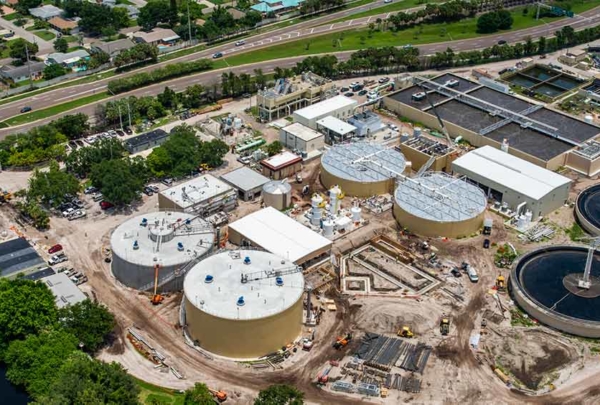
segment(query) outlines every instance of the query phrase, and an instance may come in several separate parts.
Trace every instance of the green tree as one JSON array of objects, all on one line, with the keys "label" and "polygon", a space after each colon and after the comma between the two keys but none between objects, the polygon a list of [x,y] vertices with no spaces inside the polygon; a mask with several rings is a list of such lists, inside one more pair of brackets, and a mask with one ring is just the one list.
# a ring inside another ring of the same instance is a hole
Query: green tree
[{"label": "green tree", "polygon": [[7,378],[14,384],[25,387],[28,393],[35,397],[46,393],[56,377],[56,372],[64,362],[66,358],[77,349],[77,338],[66,331],[46,331],[39,334],[31,334],[24,340],[18,340],[11,342],[3,359],[7,365]]},{"label": "green tree", "polygon": [[53,44],[55,50],[58,52],[66,53],[69,47],[68,41],[64,38],[62,37],[57,39],[56,39]]},{"label": "green tree", "polygon": [[206,101],[206,92],[204,87],[198,84],[194,84],[196,85],[188,86],[181,96],[182,103],[185,108],[198,108],[203,105]]},{"label": "green tree", "polygon": [[166,149],[161,147],[157,147],[148,155],[147,160],[147,165],[151,172],[154,177],[159,178],[167,177],[171,171],[173,166],[173,162],[170,157],[169,153]]},{"label": "green tree", "polygon": [[303,397],[304,399],[304,394],[293,386],[282,384],[274,385],[260,391],[258,396],[254,401],[254,405],[300,405],[304,404]]},{"label": "green tree", "polygon": [[134,175],[132,171],[132,162],[128,159],[114,159],[112,160],[106,160],[94,165],[91,171],[90,178],[94,186],[100,189],[106,200],[116,205],[121,205],[128,204],[135,200],[141,192],[145,184],[145,179]]},{"label": "green tree", "polygon": [[501,30],[507,30],[511,28],[513,23],[513,18],[510,12],[506,10],[499,10],[495,13],[497,13],[498,25],[498,29]]},{"label": "green tree", "polygon": [[17,11],[18,11],[22,14],[25,15],[29,14],[29,9],[31,8],[35,8],[41,5],[42,4],[42,0],[19,0],[15,7]]},{"label": "green tree", "polygon": [[280,141],[276,140],[271,143],[267,145],[266,146],[266,150],[269,156],[273,156],[281,152],[283,148],[283,147]]},{"label": "green tree", "polygon": [[57,161],[50,161],[49,170],[45,171],[35,170],[29,181],[29,186],[27,194],[27,198],[32,201],[39,201],[56,206],[60,205],[65,199],[65,194],[75,195],[80,189],[80,185],[77,179],[71,174],[61,170]]},{"label": "green tree", "polygon": [[14,59],[20,60],[23,62],[27,62],[27,53],[28,51],[30,61],[34,59],[35,55],[39,50],[38,44],[34,44],[27,42],[24,38],[19,38],[14,40],[10,41],[9,46],[9,56]]},{"label": "green tree", "polygon": [[228,145],[220,139],[214,139],[209,142],[205,142],[201,144],[201,162],[205,163],[214,168],[221,166],[223,162],[223,157],[228,153],[229,149]]},{"label": "green tree", "polygon": [[33,224],[37,229],[44,230],[49,227],[50,219],[48,214],[37,202],[33,201],[28,201],[24,203],[22,202],[17,202],[17,207],[22,214],[26,217],[30,218]]},{"label": "green tree", "polygon": [[89,130],[90,126],[88,122],[88,116],[83,113],[78,113],[76,114],[66,115],[57,119],[51,123],[59,132],[65,136],[70,139],[76,139],[80,138]]},{"label": "green tree", "polygon": [[53,64],[51,65],[47,65],[44,69],[43,73],[44,79],[49,80],[62,76],[66,74],[67,74],[67,70],[61,65],[57,64]]},{"label": "green tree", "polygon": [[206,385],[202,383],[196,383],[193,388],[191,388],[185,391],[184,405],[214,405],[215,403],[213,396]]},{"label": "green tree", "polygon": [[140,27],[147,31],[149,31],[156,27],[158,23],[165,22],[163,23],[169,22],[172,16],[171,11],[172,10],[169,2],[165,0],[150,0],[146,5],[141,8],[137,22]]},{"label": "green tree", "polygon": [[118,159],[125,156],[125,149],[120,141],[116,139],[103,139],[93,145],[73,151],[69,154],[65,161],[67,170],[81,176],[87,176],[90,172],[93,166],[107,160]]},{"label": "green tree", "polygon": [[96,352],[104,342],[107,336],[113,329],[115,325],[115,320],[113,315],[104,305],[87,300],[59,309],[59,315],[60,323],[63,327],[65,331],[70,333],[76,337],[79,342],[83,344],[83,349],[92,353]]},{"label": "green tree", "polygon": [[106,363],[92,359],[80,352],[75,352],[65,360],[64,364],[56,372],[56,377],[45,395],[40,398],[37,403],[47,405],[99,405],[103,404],[122,405],[138,405],[140,389],[131,376],[126,373],[122,366],[116,363]]},{"label": "green tree", "polygon": [[10,280],[3,278],[0,281],[0,356],[11,341],[25,338],[29,335],[38,333],[57,324],[57,310],[53,294],[45,284],[23,279]]},{"label": "green tree", "polygon": [[169,139],[164,144],[159,147],[165,149],[172,163],[172,166],[169,174],[175,177],[179,177],[190,174],[193,170],[197,169],[202,162],[202,158],[200,150],[202,143],[196,136],[196,132],[194,128],[188,125],[183,124],[172,129]]}]

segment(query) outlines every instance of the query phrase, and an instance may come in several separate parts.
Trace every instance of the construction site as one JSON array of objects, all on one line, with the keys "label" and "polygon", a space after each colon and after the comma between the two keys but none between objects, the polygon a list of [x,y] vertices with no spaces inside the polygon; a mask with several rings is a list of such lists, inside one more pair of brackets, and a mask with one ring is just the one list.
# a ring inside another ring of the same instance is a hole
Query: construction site
[{"label": "construction site", "polygon": [[[118,320],[113,341],[99,353],[100,360],[120,362],[132,376],[156,385],[184,391],[198,382],[206,383],[218,402],[252,404],[258,390],[285,382],[303,391],[308,404],[566,403],[591,404],[598,402],[600,316],[594,302],[600,297],[597,239],[585,235],[572,242],[570,230],[577,218],[590,224],[585,230],[596,232],[596,181],[570,170],[548,177],[545,166],[533,161],[536,170],[489,155],[468,155],[480,149],[455,142],[448,104],[474,110],[473,91],[482,96],[494,91],[452,74],[436,80],[423,79],[389,98],[418,109],[430,127],[393,120],[402,135],[383,143],[372,139],[327,146],[319,158],[305,160],[300,153],[297,172],[250,187],[253,198],[243,198],[236,180],[222,176],[241,167],[259,172],[228,152],[224,166],[207,170],[193,179],[151,185],[160,190],[131,207],[102,211],[86,196],[86,217],[75,221],[53,216],[50,230],[42,233],[21,220],[10,203],[0,205],[1,242],[21,238],[45,260],[49,248],[59,242],[69,254],[69,260],[89,280],[77,288],[106,305]],[[302,77],[279,83],[278,94],[261,96],[277,99],[305,88],[295,81],[311,81]],[[530,109],[529,113],[490,120],[511,126],[540,110],[519,104],[517,110]],[[317,93],[290,101],[299,108],[319,102]],[[264,107],[265,119],[296,107]],[[447,80],[459,80],[460,94],[449,93]],[[327,91],[334,84],[318,81],[311,88]],[[476,163],[485,158],[496,164],[467,165],[465,155]],[[417,91],[427,92],[421,101],[411,97]],[[588,135],[599,128],[583,123]],[[541,127],[522,129],[532,132],[545,130]],[[516,226],[522,217],[528,227]],[[515,177],[528,186],[517,187]],[[515,109],[505,105],[500,113]]]}]

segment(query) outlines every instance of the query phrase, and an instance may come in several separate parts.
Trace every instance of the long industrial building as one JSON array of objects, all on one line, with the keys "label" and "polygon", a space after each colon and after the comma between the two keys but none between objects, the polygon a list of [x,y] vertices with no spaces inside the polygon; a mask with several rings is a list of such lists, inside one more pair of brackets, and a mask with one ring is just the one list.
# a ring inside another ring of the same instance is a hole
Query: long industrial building
[{"label": "long industrial building", "polygon": [[294,121],[312,129],[317,129],[317,122],[325,117],[330,116],[340,119],[346,119],[352,116],[356,107],[358,104],[356,100],[340,95],[338,95],[296,111],[293,114]]},{"label": "long industrial building", "polygon": [[[419,77],[412,78],[416,84],[394,93],[383,99],[383,103],[386,108],[416,122],[420,122],[431,128],[442,129],[434,113],[437,112],[452,137],[460,137],[477,147],[489,145],[499,149],[503,143],[509,146],[509,153],[550,170],[555,170],[569,163],[569,155],[585,146],[586,142],[600,135],[600,127],[508,94],[504,93],[452,74],[444,74],[431,80]],[[430,102],[434,104],[435,112],[431,108]]]},{"label": "long industrial building", "polygon": [[485,146],[468,153],[455,160],[452,164],[453,171],[464,176],[484,190],[488,198],[507,204],[510,210],[521,214],[531,210],[533,220],[545,215],[559,208],[567,202],[571,180],[563,176],[538,166],[490,146]]},{"label": "long industrial building", "polygon": [[245,216],[230,224],[229,225],[229,240],[236,245],[258,247],[285,258],[299,265],[306,264],[329,254],[332,246],[332,242],[274,208],[269,207]]},{"label": "long industrial building", "polygon": [[304,279],[301,269],[291,261],[268,252],[251,250],[238,250],[221,252],[206,258],[189,271],[184,281],[184,303],[186,328],[191,338],[204,349],[220,356],[237,359],[245,359],[258,358],[278,350],[282,347],[295,341],[301,334],[303,310]]}]

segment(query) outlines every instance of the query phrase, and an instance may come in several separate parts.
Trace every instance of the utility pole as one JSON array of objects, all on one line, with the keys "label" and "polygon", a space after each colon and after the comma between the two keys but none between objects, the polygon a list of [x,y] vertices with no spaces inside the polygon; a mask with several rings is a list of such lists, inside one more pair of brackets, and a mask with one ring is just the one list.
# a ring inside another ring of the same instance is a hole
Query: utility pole
[{"label": "utility pole", "polygon": [[189,40],[190,46],[192,45],[192,41],[191,26],[190,16],[189,3],[190,0],[187,0],[186,4],[187,4],[188,30]]},{"label": "utility pole", "polygon": [[131,131],[131,112],[129,100],[127,100],[128,113],[129,127]]},{"label": "utility pole", "polygon": [[120,126],[121,130],[123,130],[122,114],[121,113],[120,103],[118,101],[117,104],[119,114]]},{"label": "utility pole", "polygon": [[27,61],[28,69],[29,80],[30,88],[33,88],[32,77],[30,60],[29,55],[27,41],[25,44],[26,57]]}]

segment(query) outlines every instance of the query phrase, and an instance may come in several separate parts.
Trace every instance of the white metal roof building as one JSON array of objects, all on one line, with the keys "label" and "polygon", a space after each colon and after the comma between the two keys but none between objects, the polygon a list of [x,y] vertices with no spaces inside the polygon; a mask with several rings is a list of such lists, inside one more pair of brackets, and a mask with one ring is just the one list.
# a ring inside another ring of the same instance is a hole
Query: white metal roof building
[{"label": "white metal roof building", "polygon": [[65,273],[60,273],[56,274],[50,275],[40,280],[40,281],[45,283],[55,296],[55,302],[58,308],[62,308],[68,305],[71,305],[83,301],[87,298],[83,292],[73,283]]},{"label": "white metal roof building", "polygon": [[356,134],[357,128],[354,126],[333,116],[328,116],[317,121],[317,129],[326,135],[327,143],[336,143],[343,142],[350,139]]},{"label": "white metal roof building", "polygon": [[351,116],[354,112],[354,110],[358,104],[356,100],[340,95],[338,95],[296,111],[293,114],[294,122],[298,122],[312,129],[317,129],[317,121],[327,116],[333,116],[340,119],[345,119]]},{"label": "white metal roof building", "polygon": [[290,149],[308,153],[324,148],[324,135],[299,123],[293,123],[280,129],[280,142],[286,147]]},{"label": "white metal roof building", "polygon": [[532,220],[544,215],[565,204],[568,198],[571,180],[563,176],[490,146],[485,146],[468,153],[455,160],[452,164],[453,171],[466,176],[471,181],[479,185],[489,198],[508,204],[509,209],[523,213],[528,210],[532,212]]},{"label": "white metal roof building", "polygon": [[217,253],[203,260],[188,272],[184,284],[186,325],[192,339],[198,341],[201,347],[215,354],[237,359],[261,357],[292,342],[300,335],[302,323],[303,297],[305,283],[301,268],[292,262],[268,252],[252,250],[236,250]]},{"label": "white metal roof building", "polygon": [[259,247],[285,258],[297,264],[303,264],[324,254],[329,253],[332,245],[331,241],[315,232],[293,219],[272,207],[268,207],[237,220],[229,225],[229,238],[232,243],[242,246],[252,246]]},{"label": "white metal roof building", "polygon": [[237,192],[228,184],[209,174],[196,177],[189,181],[167,189],[160,192],[158,196],[159,205],[159,209],[189,212],[193,212],[207,216],[218,211],[229,211],[235,209],[237,202]]},{"label": "white metal roof building", "polygon": [[271,180],[256,171],[244,166],[222,175],[221,176],[222,180],[236,188],[238,191],[239,198],[245,201],[251,200],[260,196],[263,185],[269,182]]}]

